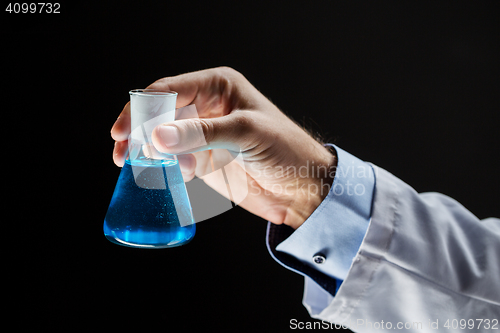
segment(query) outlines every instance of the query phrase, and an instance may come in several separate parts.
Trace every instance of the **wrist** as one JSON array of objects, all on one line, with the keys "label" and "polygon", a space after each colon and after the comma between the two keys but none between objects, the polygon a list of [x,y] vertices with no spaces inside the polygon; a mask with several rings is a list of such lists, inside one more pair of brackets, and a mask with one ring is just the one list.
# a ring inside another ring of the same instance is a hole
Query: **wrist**
[{"label": "wrist", "polygon": [[337,158],[335,149],[331,147],[322,147],[318,158],[308,165],[308,173],[307,177],[297,177],[297,191],[293,203],[289,206],[284,224],[288,225],[295,229],[301,226],[318,207],[327,196],[331,188],[335,176],[335,172],[337,165]]}]

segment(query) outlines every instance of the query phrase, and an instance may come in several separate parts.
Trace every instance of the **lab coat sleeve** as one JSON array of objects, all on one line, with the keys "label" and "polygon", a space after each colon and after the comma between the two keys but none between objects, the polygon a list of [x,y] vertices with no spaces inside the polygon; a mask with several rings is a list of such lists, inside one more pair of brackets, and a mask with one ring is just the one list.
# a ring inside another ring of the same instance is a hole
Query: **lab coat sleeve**
[{"label": "lab coat sleeve", "polygon": [[356,332],[372,332],[377,325],[382,332],[381,325],[391,326],[392,330],[407,323],[413,323],[415,328],[404,330],[417,332],[455,331],[451,325],[454,321],[475,319],[475,332],[492,332],[484,326],[478,327],[479,320],[492,322],[500,320],[500,220],[495,218],[480,220],[454,199],[438,193],[419,193],[399,179],[383,169],[373,165],[375,183],[370,224],[340,288],[334,297],[306,276],[303,302],[312,317],[347,326]]},{"label": "lab coat sleeve", "polygon": [[[333,182],[325,199],[301,226],[295,230],[285,225],[275,225],[268,222],[268,227],[266,241],[269,252],[274,259],[285,267],[314,281],[331,295],[335,295],[342,282],[346,277],[353,258],[357,253],[364,236],[367,230],[370,218],[375,179],[372,167],[367,163],[362,161],[338,147],[334,146],[338,160]],[[315,261],[317,256],[323,257],[320,262]]]}]

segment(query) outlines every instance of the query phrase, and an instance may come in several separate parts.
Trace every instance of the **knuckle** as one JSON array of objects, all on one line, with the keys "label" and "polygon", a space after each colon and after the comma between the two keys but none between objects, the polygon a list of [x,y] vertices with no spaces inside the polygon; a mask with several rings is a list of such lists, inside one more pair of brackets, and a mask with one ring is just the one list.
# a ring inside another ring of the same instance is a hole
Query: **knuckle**
[{"label": "knuckle", "polygon": [[239,73],[234,69],[230,67],[226,66],[220,66],[222,67],[218,67],[217,69],[220,73],[224,74],[235,75],[233,74]]},{"label": "knuckle", "polygon": [[255,122],[253,118],[248,116],[246,113],[241,112],[237,112],[233,114],[235,118],[234,125],[235,127],[234,132],[238,134],[236,135],[240,135],[244,136],[250,133],[256,132],[255,131],[256,127]]},{"label": "knuckle", "polygon": [[171,80],[169,77],[164,77],[153,82],[153,83],[146,87],[146,89],[152,89],[165,90],[169,90],[169,84]]},{"label": "knuckle", "polygon": [[209,143],[213,141],[214,137],[214,130],[212,122],[208,121],[204,119],[199,119],[199,124],[203,132],[204,137],[206,142]]},{"label": "knuckle", "polygon": [[231,67],[226,66],[222,66],[214,69],[216,73],[219,77],[231,80],[238,80],[245,79],[245,77],[239,72]]}]

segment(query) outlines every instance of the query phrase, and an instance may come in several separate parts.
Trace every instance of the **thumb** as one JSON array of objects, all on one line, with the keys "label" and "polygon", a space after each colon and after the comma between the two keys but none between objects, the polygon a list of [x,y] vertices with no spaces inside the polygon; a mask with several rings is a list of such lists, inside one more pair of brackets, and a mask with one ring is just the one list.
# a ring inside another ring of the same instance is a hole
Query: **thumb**
[{"label": "thumb", "polygon": [[158,125],[152,132],[152,142],[157,150],[164,153],[177,154],[191,153],[196,151],[220,148],[224,148],[233,151],[238,152],[246,147],[256,133],[252,122],[250,111],[238,111],[225,116],[216,118],[195,118],[179,120]]}]

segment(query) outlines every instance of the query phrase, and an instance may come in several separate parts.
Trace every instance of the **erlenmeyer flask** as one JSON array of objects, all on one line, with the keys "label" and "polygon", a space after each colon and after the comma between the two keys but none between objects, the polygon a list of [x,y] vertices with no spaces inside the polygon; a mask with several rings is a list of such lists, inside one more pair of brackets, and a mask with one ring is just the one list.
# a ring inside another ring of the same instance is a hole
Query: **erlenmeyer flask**
[{"label": "erlenmeyer flask", "polygon": [[128,155],[117,182],[105,219],[103,228],[106,238],[115,243],[126,246],[144,248],[165,248],[183,245],[190,241],[195,235],[195,226],[190,203],[177,158],[173,155],[162,154],[155,149],[151,140],[151,131],[159,124],[174,120],[177,93],[160,91],[148,89],[130,91],[131,123],[131,133],[129,137],[129,148]]}]

